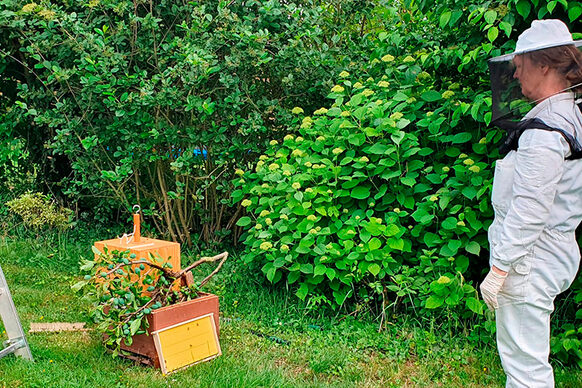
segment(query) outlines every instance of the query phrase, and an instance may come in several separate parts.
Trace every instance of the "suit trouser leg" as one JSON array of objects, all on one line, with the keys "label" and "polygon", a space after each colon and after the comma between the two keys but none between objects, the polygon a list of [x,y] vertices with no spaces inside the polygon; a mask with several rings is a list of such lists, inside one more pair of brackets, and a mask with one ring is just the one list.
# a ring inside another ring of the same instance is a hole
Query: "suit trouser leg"
[{"label": "suit trouser leg", "polygon": [[552,368],[548,360],[550,348],[550,317],[551,311],[544,307],[536,306],[528,302],[521,302],[502,306],[496,311],[497,337],[498,348],[503,368],[507,376],[506,388],[547,388],[554,387],[554,378]]}]

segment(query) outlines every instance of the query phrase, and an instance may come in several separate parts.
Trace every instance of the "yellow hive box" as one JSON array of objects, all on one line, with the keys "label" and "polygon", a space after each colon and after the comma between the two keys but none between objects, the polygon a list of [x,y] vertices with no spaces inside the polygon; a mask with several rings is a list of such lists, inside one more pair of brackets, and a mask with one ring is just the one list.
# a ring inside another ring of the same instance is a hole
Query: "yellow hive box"
[{"label": "yellow hive box", "polygon": [[200,362],[212,359],[221,355],[221,350],[219,342],[213,313],[205,315],[152,333],[156,349],[160,362],[160,366],[164,375],[181,368]]}]

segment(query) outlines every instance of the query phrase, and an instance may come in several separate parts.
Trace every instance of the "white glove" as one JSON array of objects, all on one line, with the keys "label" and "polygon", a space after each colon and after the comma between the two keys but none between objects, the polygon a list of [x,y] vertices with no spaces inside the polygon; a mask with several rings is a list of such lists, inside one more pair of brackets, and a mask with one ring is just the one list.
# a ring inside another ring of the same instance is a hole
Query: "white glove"
[{"label": "white glove", "polygon": [[490,310],[493,311],[499,307],[497,299],[497,296],[503,285],[507,275],[501,275],[491,269],[490,271],[480,286],[481,293],[484,301]]}]

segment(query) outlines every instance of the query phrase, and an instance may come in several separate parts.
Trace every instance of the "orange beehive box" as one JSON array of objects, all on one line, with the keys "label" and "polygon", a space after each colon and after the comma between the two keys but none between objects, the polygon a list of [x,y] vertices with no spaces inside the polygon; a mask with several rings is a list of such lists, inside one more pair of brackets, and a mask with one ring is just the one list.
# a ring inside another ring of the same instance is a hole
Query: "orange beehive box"
[{"label": "orange beehive box", "polygon": [[131,237],[123,236],[125,237],[99,241],[94,243],[95,248],[101,252],[107,247],[108,251],[124,251],[128,250],[137,256],[134,260],[145,260],[149,261],[149,254],[162,259],[164,263],[169,262],[172,266],[172,270],[177,272],[181,270],[180,253],[180,244],[175,242],[142,237],[140,233],[140,218],[139,214],[134,214],[134,231]]}]

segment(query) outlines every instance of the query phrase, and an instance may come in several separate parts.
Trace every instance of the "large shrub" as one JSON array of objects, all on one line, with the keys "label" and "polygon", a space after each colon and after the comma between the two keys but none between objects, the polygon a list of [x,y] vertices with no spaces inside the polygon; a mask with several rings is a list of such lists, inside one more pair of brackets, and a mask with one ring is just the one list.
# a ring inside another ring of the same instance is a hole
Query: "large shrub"
[{"label": "large shrub", "polygon": [[[300,106],[292,111],[298,116],[281,143],[273,139],[270,147],[256,164],[238,171],[234,196],[248,211],[237,223],[248,229],[244,238],[246,262],[258,264],[270,282],[292,284],[298,297],[338,308],[348,300],[380,300],[383,313],[387,307],[401,307],[400,311],[425,316],[436,310],[448,317],[468,318],[484,311],[474,286],[488,266],[488,248],[486,232],[493,215],[489,200],[494,160],[498,158],[497,144],[503,133],[487,126],[492,118],[486,59],[512,49],[513,27],[521,29],[535,16],[530,4],[520,1],[502,4],[491,2],[465,2],[466,7],[451,9],[444,3],[429,10],[426,4],[397,11],[391,20],[400,28],[369,34],[374,47],[368,62],[348,68],[336,76],[337,83],[328,96],[333,102],[305,117]],[[577,358],[577,332],[571,330],[554,341],[554,348]],[[551,8],[551,2],[542,5],[536,2],[538,15]],[[570,10],[571,20],[580,15]]]},{"label": "large shrub", "polygon": [[20,131],[5,131],[1,126],[2,151],[8,149],[3,142],[16,133],[21,135],[15,144],[32,150],[42,166],[49,165],[56,156],[61,158],[54,175],[42,177],[53,189],[81,202],[81,206],[101,218],[110,217],[112,210],[128,209],[136,202],[155,220],[158,230],[176,240],[189,243],[196,239],[220,240],[233,225],[237,215],[228,205],[233,162],[254,158],[265,148],[266,140],[277,136],[289,116],[288,109],[301,102],[304,107],[318,104],[332,74],[360,48],[351,41],[361,36],[359,28],[373,8],[373,3],[344,1],[333,2],[303,1],[299,4],[275,1],[136,2],[125,0],[78,2],[43,1],[38,3],[9,0],[0,4],[0,21],[3,70],[21,82],[11,84],[18,91],[13,100],[10,122],[20,123]]}]

